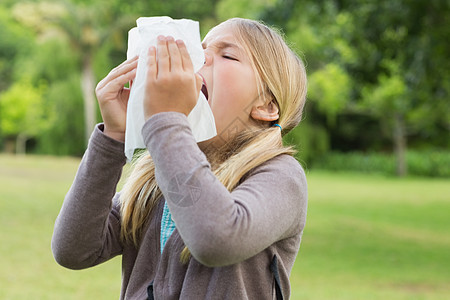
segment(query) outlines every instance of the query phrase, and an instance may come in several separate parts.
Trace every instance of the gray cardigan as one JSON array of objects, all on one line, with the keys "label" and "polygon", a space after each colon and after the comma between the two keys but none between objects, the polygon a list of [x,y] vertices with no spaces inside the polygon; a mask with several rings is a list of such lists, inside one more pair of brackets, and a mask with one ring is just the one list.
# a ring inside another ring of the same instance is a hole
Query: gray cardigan
[{"label": "gray cardigan", "polygon": [[[120,241],[121,217],[116,187],[126,160],[123,153],[123,143],[110,139],[102,133],[102,125],[98,126],[93,134],[72,186],[66,196],[55,225],[52,243],[52,251],[57,262],[67,268],[76,269],[88,268],[108,260],[117,255],[122,255],[122,287],[120,299],[147,299],[148,287],[151,283],[155,299],[275,299],[276,281],[270,265],[276,255],[278,273],[281,291],[286,299],[290,296],[289,275],[298,252],[306,218],[307,202],[307,189],[304,170],[292,156],[282,155],[272,159],[253,169],[231,193],[213,175],[206,157],[198,147],[184,115],[179,113],[169,112],[154,115],[146,123],[142,131],[146,145],[156,164],[156,178],[164,196],[150,215],[139,247]],[[169,238],[162,254],[160,252],[160,229],[164,200],[168,204],[177,228]],[[188,264],[181,264],[179,258],[184,245],[189,246],[192,256]]]}]

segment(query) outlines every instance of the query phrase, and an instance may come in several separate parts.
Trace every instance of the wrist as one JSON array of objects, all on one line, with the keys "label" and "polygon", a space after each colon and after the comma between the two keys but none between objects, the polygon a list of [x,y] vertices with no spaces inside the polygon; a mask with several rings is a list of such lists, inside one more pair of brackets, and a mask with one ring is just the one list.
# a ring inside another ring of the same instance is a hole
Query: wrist
[{"label": "wrist", "polygon": [[109,130],[105,125],[103,132],[105,135],[117,141],[121,142],[125,142],[125,134],[126,133],[117,131]]},{"label": "wrist", "polygon": [[144,111],[144,117],[145,121],[146,121],[156,114],[164,113],[168,113],[172,112],[184,114],[187,117],[189,114],[191,110],[185,109],[184,110],[177,107],[167,107],[163,108],[158,108],[148,109]]}]

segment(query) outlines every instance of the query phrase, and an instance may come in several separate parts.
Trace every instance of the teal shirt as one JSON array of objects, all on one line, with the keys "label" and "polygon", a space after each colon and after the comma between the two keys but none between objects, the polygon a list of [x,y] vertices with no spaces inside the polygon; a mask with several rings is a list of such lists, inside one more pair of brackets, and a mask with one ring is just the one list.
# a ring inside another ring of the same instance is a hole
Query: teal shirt
[{"label": "teal shirt", "polygon": [[167,241],[175,229],[176,227],[168,207],[167,202],[165,202],[163,210],[163,213],[161,221],[161,234],[160,236],[161,254]]}]

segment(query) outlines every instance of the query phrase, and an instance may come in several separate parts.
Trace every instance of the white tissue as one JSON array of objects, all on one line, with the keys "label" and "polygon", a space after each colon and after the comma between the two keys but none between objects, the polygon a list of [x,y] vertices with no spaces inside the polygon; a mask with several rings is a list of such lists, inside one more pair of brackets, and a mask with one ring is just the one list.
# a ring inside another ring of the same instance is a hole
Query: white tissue
[{"label": "white tissue", "polygon": [[[133,158],[134,150],[145,148],[145,146],[141,130],[145,122],[143,108],[143,101],[145,93],[145,87],[147,67],[148,50],[150,46],[156,46],[158,35],[171,36],[175,39],[180,39],[184,41],[191,58],[196,73],[204,64],[204,51],[201,44],[198,22],[186,19],[174,20],[169,17],[150,17],[137,19],[137,27],[130,29],[128,36],[128,43],[127,58],[129,59],[139,54],[136,76],[131,89],[127,110],[127,119],[125,139],[125,155],[129,161]],[[217,135],[216,131],[214,117],[209,105],[204,95],[200,92],[199,98],[196,105],[188,116],[188,121],[194,136],[197,142],[207,140]]]}]

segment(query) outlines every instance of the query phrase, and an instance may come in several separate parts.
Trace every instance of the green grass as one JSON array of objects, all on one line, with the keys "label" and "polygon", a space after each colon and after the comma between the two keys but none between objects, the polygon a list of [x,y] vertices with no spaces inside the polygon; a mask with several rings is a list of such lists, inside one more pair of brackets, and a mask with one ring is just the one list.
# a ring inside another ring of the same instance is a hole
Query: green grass
[{"label": "green grass", "polygon": [[1,155],[0,160],[0,259],[1,263],[0,278],[0,299],[118,299],[120,291],[120,278],[121,274],[120,259],[115,259],[98,267],[81,271],[73,271],[62,268],[54,260],[51,253],[50,245],[54,221],[59,211],[65,194],[70,186],[80,160],[67,158],[35,157],[18,157]]},{"label": "green grass", "polygon": [[[292,293],[290,299],[450,299],[450,181],[441,179],[408,178],[403,179],[348,173],[333,173],[312,171],[308,175],[309,199],[307,223],[299,255],[291,276]],[[0,263],[0,299],[117,299],[120,292],[120,257],[89,270],[77,271],[66,270],[55,263],[50,250],[50,243],[54,222],[64,197],[74,177],[79,160],[70,158],[39,157],[35,156],[19,157],[0,155]]]},{"label": "green grass", "polygon": [[291,277],[292,291],[292,299],[450,299],[450,180],[414,178],[403,179],[361,174],[311,172],[308,176],[309,201],[307,222],[299,255]]}]

